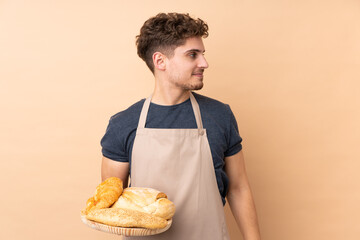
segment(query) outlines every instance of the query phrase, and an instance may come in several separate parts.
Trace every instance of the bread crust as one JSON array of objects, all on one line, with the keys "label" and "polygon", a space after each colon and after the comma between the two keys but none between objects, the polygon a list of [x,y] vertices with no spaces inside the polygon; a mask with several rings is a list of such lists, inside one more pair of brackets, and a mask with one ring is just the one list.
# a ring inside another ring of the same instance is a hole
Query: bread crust
[{"label": "bread crust", "polygon": [[151,188],[132,187],[124,189],[122,194],[117,201],[113,204],[112,208],[120,208],[129,209],[151,214],[168,220],[172,218],[175,212],[175,207],[174,203],[167,199],[167,197],[165,193],[156,190]]},{"label": "bread crust", "polygon": [[128,209],[116,208],[105,208],[103,209],[94,209],[87,214],[86,217],[87,219],[106,224],[111,226],[120,227],[135,227],[151,229],[159,229],[167,227],[167,222],[165,219],[149,214],[133,210]]}]

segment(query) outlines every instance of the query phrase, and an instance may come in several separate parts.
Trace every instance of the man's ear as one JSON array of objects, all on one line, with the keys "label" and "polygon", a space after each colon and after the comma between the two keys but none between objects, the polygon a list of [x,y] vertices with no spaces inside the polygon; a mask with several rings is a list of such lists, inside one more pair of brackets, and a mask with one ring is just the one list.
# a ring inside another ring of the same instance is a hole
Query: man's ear
[{"label": "man's ear", "polygon": [[166,65],[165,62],[166,56],[163,54],[159,52],[155,52],[152,57],[154,65],[154,68],[159,70],[164,71],[166,69]]}]

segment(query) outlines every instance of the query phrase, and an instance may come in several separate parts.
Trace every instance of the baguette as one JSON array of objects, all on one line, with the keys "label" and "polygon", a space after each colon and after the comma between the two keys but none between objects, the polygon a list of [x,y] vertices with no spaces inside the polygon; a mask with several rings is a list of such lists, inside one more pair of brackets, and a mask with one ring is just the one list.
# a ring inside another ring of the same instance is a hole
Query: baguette
[{"label": "baguette", "polygon": [[107,225],[118,227],[132,227],[154,229],[159,229],[167,227],[167,221],[162,218],[154,216],[150,214],[128,209],[116,208],[105,208],[103,209],[94,209],[87,214],[86,217],[87,219],[106,224]]}]

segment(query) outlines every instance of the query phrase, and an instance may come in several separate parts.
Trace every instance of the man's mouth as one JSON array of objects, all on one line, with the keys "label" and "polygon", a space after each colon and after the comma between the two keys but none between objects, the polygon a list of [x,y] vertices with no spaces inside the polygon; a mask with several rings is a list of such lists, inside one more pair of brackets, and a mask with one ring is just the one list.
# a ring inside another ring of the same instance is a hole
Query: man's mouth
[{"label": "man's mouth", "polygon": [[203,71],[199,72],[194,72],[192,75],[199,77],[203,77]]}]

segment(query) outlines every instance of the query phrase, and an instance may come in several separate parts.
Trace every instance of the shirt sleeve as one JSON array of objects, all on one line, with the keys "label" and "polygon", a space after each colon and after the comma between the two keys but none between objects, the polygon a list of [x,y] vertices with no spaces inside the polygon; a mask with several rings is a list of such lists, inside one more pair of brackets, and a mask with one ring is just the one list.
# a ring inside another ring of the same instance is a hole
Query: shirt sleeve
[{"label": "shirt sleeve", "polygon": [[240,136],[236,119],[229,105],[227,105],[229,111],[230,117],[230,121],[228,135],[228,148],[225,153],[225,157],[228,157],[233,155],[241,151],[242,149],[242,139]]},{"label": "shirt sleeve", "polygon": [[118,134],[122,132],[116,124],[115,125],[111,118],[107,127],[106,132],[102,139],[101,138],[102,153],[104,157],[117,161],[124,162],[129,162],[127,151],[126,152],[125,140],[122,140]]}]

